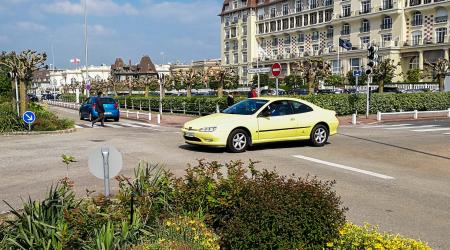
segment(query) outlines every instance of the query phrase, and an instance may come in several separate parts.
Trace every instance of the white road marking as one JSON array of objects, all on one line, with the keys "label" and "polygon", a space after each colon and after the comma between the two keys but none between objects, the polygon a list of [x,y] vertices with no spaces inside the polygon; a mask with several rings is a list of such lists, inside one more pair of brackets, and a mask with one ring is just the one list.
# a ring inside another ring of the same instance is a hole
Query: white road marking
[{"label": "white road marking", "polygon": [[388,180],[392,180],[396,178],[389,176],[369,171],[356,168],[343,165],[335,163],[325,161],[305,156],[301,155],[294,155],[293,157],[313,162],[329,166],[346,170],[364,174],[367,175],[379,178]]},{"label": "white road marking", "polygon": [[122,127],[117,125],[111,124],[105,124],[105,126],[113,128],[124,128]]},{"label": "white road marking", "polygon": [[369,126],[361,127],[364,128],[382,128],[397,127],[409,126],[413,124],[395,124],[393,125],[383,125]]},{"label": "white road marking", "polygon": [[444,135],[450,135],[450,133],[444,133]]},{"label": "white road marking", "polygon": [[410,129],[417,129],[438,127],[438,125],[425,125],[421,126],[414,126],[398,127],[393,127],[385,128],[383,129],[389,130],[393,130]]},{"label": "white road marking", "polygon": [[82,129],[84,127],[78,126],[80,125],[75,125],[75,128],[78,129]]},{"label": "white road marking", "polygon": [[446,131],[450,130],[450,128],[436,128],[432,129],[427,129],[413,130],[411,131],[418,132],[427,132],[442,131]]},{"label": "white road marking", "polygon": [[148,127],[161,127],[158,125],[156,125],[148,123],[134,122],[133,123],[133,124],[140,125]]}]

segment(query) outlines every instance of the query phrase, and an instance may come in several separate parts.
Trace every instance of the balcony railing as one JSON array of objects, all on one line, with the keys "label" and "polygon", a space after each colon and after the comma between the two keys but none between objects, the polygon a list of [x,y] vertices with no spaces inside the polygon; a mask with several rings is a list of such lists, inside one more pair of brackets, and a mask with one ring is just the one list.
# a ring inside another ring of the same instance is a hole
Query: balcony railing
[{"label": "balcony railing", "polygon": [[350,35],[350,30],[341,30],[340,34],[343,35]]},{"label": "balcony railing", "polygon": [[435,23],[442,23],[447,22],[448,18],[448,16],[438,16],[440,17],[435,17]]},{"label": "balcony railing", "polygon": [[410,0],[409,4],[410,6],[414,6],[422,4],[422,1],[420,0]]},{"label": "balcony railing", "polygon": [[384,30],[388,29],[392,29],[392,24],[382,24],[381,23],[380,28]]},{"label": "balcony railing", "polygon": [[327,39],[329,39],[333,38],[333,34],[334,35],[332,32],[328,32],[326,35]]},{"label": "balcony railing", "polygon": [[372,10],[372,8],[362,8],[364,9],[360,10],[359,11],[360,16],[362,14],[366,14],[371,12]]},{"label": "balcony railing", "polygon": [[380,7],[380,11],[386,10],[393,9],[393,3],[391,2],[387,2],[386,4],[386,2]]},{"label": "balcony railing", "polygon": [[361,34],[362,33],[370,32],[370,27],[364,27],[366,28],[361,27],[360,30]]},{"label": "balcony railing", "polygon": [[423,24],[423,20],[419,19],[420,20],[414,20],[414,18],[411,25],[414,26],[422,26]]}]

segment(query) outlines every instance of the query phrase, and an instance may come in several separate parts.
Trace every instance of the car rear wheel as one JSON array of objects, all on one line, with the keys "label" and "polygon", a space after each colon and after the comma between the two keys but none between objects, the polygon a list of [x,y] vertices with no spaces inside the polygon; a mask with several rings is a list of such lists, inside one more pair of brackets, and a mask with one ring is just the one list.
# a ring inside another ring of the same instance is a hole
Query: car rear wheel
[{"label": "car rear wheel", "polygon": [[113,121],[117,122],[121,119],[118,117],[113,119],[115,120]]},{"label": "car rear wheel", "polygon": [[319,124],[315,126],[311,132],[310,139],[312,145],[316,147],[320,147],[324,146],[328,139],[329,135],[328,129],[323,125],[321,124]]},{"label": "car rear wheel", "polygon": [[241,129],[236,129],[230,133],[227,143],[227,147],[231,152],[236,153],[240,153],[245,152],[248,147],[250,140],[248,135],[247,132]]},{"label": "car rear wheel", "polygon": [[80,110],[79,115],[80,120],[84,120],[84,118],[82,113]]}]

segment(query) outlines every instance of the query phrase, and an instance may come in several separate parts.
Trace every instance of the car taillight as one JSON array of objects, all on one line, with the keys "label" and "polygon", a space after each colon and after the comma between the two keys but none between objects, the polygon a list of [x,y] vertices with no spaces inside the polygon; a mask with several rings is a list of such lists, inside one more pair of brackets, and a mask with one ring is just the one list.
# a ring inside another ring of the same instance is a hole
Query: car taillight
[{"label": "car taillight", "polygon": [[96,104],[94,103],[92,107],[93,107],[94,111],[96,108]]},{"label": "car taillight", "polygon": [[117,102],[115,104],[114,102],[114,107],[115,109],[119,109],[119,106]]}]

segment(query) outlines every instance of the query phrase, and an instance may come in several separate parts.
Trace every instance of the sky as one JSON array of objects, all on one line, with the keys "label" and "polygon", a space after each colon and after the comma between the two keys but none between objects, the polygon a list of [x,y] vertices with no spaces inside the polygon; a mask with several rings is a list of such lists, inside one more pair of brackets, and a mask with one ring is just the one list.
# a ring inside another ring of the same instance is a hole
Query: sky
[{"label": "sky", "polygon": [[[143,55],[149,55],[155,63],[189,63],[193,60],[220,58],[220,20],[218,16],[223,0],[135,0],[131,1],[119,0],[87,0],[89,65],[113,64],[117,57],[122,57],[126,63],[131,59],[133,63],[137,63]],[[31,49],[40,52],[46,52],[48,56],[47,64],[53,64],[53,55],[56,68],[75,68],[69,61],[73,58],[79,58],[84,65],[84,16],[83,8],[84,0],[0,0],[0,51],[14,51],[19,52],[26,49]]]}]

